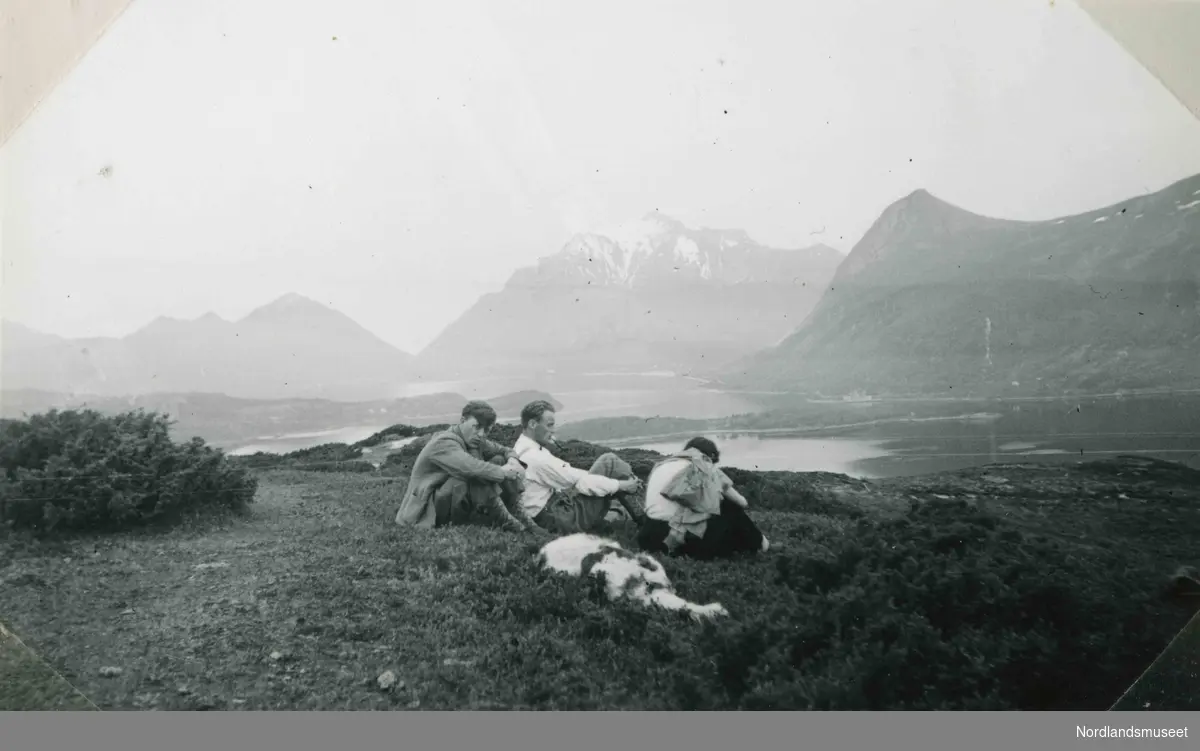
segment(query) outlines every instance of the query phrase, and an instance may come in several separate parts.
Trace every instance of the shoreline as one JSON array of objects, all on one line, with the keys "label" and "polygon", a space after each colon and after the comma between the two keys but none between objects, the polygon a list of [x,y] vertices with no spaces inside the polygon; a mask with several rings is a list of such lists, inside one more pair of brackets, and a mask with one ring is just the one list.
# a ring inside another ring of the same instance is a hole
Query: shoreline
[{"label": "shoreline", "polygon": [[[902,418],[887,418],[811,428],[760,428],[756,429],[716,428],[701,430],[701,434],[726,435],[732,434],[747,435],[816,435],[824,432],[845,430],[878,425],[902,423],[957,422],[992,422],[999,419],[1003,416],[995,413],[974,413],[976,414],[946,417]],[[613,448],[636,448],[636,446],[624,445],[632,442],[637,443],[654,442],[689,437],[697,433],[693,431],[656,434],[613,439],[573,439]]]}]

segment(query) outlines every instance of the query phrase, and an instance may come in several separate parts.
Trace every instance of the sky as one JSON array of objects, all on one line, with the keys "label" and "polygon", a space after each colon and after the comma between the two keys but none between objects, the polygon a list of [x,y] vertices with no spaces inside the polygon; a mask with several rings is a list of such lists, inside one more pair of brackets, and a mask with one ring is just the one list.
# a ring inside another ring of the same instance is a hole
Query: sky
[{"label": "sky", "polygon": [[190,320],[211,311],[232,321],[290,291],[340,310],[402,350],[417,353],[483,294],[499,290],[514,270],[558,251],[574,233],[630,221],[656,209],[693,227],[739,228],[772,247],[797,248],[821,242],[847,253],[888,205],[919,188],[979,214],[1018,219],[1045,219],[1102,207],[1200,172],[1200,123],[1071,0],[609,1],[453,0],[428,2],[273,0],[135,1],[0,151],[0,315],[40,330],[71,337],[127,335],[161,314]]}]

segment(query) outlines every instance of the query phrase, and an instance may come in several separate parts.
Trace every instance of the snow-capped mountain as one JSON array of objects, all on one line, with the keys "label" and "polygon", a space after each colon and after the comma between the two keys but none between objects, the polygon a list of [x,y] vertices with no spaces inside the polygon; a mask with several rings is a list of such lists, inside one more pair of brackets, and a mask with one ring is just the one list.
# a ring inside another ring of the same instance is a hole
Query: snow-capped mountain
[{"label": "snow-capped mountain", "polygon": [[785,272],[823,273],[840,262],[843,256],[834,249],[819,245],[798,251],[766,248],[756,243],[742,230],[690,229],[675,220],[656,212],[637,220],[605,230],[580,234],[571,238],[560,252],[543,259],[534,267],[518,270],[507,284],[511,287],[572,284],[609,286],[629,288],[664,286],[700,281],[730,284],[776,281]]},{"label": "snow-capped mountain", "polygon": [[573,236],[558,252],[514,273],[501,292],[484,296],[418,356],[420,370],[431,376],[459,377],[486,361],[489,372],[513,373],[670,370],[677,372],[698,372],[772,344],[793,330],[813,306],[844,256],[825,245],[790,251],[763,247],[741,230],[693,229],[657,212],[619,227]]}]

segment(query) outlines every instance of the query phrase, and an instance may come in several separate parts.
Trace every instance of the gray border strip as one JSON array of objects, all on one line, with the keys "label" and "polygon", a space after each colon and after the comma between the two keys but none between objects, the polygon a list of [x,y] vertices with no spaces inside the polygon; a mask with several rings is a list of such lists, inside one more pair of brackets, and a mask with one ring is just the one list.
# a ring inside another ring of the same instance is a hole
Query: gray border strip
[{"label": "gray border strip", "polygon": [[[437,748],[602,749],[722,749],[823,749],[968,749],[977,750],[1029,748],[1143,749],[1196,749],[1200,725],[1198,713],[1134,713],[1119,719],[1107,712],[986,713],[982,712],[702,713],[543,713],[536,716],[477,712],[433,713],[346,712],[202,713],[104,713],[14,713],[0,716],[0,746],[15,751],[82,748],[151,749],[275,748],[290,751],[362,748],[415,749]],[[1141,728],[1186,733],[1183,737],[1104,737],[1115,732]]]}]

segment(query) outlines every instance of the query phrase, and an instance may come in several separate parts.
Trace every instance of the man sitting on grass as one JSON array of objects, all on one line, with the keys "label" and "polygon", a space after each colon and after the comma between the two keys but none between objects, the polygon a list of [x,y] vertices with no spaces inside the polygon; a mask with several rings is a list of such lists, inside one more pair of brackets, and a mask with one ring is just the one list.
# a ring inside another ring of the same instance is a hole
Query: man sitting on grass
[{"label": "man sitting on grass", "polygon": [[524,471],[512,451],[486,438],[496,420],[496,412],[484,401],[469,401],[462,411],[460,423],[432,437],[416,459],[406,491],[395,519],[397,524],[423,528],[468,523],[476,514],[482,514],[509,532],[529,531],[542,535],[546,534],[522,511],[519,501],[522,492]]},{"label": "man sitting on grass", "polygon": [[697,437],[687,442],[682,452],[666,457],[655,465],[647,481],[646,506],[647,521],[639,528],[638,542],[643,551],[705,559],[724,558],[743,553],[752,554],[768,551],[769,541],[747,514],[748,502],[734,487],[729,477],[717,465],[721,456],[717,447],[709,438]]},{"label": "man sitting on grass", "polygon": [[576,468],[551,453],[547,447],[556,445],[553,438],[556,417],[553,404],[539,399],[525,406],[521,412],[522,432],[514,447],[515,455],[525,467],[524,479],[525,487],[520,503],[526,515],[542,528],[561,535],[593,531],[608,513],[614,499],[637,521],[645,516],[633,497],[641,488],[641,482],[635,477],[629,464],[611,452],[600,456],[586,472]]}]

